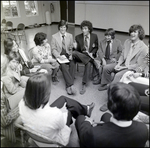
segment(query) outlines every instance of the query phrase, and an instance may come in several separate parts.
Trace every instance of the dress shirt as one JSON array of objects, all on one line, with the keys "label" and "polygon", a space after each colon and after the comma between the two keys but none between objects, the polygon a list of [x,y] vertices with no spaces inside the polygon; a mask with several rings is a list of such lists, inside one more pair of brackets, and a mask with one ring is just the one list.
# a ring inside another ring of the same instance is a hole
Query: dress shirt
[{"label": "dress shirt", "polygon": [[62,42],[63,38],[62,36],[64,36],[64,40],[66,37],[66,32],[65,34],[61,34],[59,31],[61,40]]}]

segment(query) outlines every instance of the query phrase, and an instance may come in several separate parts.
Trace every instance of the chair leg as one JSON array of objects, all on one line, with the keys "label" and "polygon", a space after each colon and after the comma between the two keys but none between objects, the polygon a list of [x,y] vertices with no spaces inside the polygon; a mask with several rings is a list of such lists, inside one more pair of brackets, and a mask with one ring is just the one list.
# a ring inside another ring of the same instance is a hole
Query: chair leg
[{"label": "chair leg", "polygon": [[21,137],[22,146],[25,147],[24,134],[24,132],[22,130],[20,131]]},{"label": "chair leg", "polygon": [[27,40],[25,32],[24,34],[26,43],[27,45]]}]

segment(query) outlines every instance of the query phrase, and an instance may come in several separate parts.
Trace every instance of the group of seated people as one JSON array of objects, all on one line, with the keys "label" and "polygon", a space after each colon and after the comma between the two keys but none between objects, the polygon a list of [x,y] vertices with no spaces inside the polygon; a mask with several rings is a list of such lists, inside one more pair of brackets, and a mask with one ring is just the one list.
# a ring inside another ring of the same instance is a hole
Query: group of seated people
[{"label": "group of seated people", "polygon": [[[75,124],[81,147],[84,146],[86,147],[91,146],[97,147],[102,146],[112,146],[116,147],[124,145],[125,146],[145,146],[145,144],[148,139],[148,130],[144,123],[133,120],[139,112],[142,111],[149,115],[149,47],[142,41],[145,35],[143,27],[140,25],[132,25],[129,29],[129,33],[130,39],[126,40],[123,47],[120,40],[115,38],[115,30],[112,28],[108,28],[104,34],[105,38],[99,42],[96,34],[92,33],[93,29],[92,22],[85,20],[81,23],[81,34],[75,36],[75,41],[73,41],[73,35],[67,32],[68,26],[67,21],[61,20],[58,25],[58,31],[56,34],[52,35],[51,44],[48,43],[47,34],[39,32],[35,35],[34,40],[36,46],[32,50],[32,59],[29,58],[13,39],[9,38],[4,41],[4,55],[1,56],[1,88],[2,92],[1,95],[2,133],[10,140],[14,142],[16,141],[14,133],[14,126],[9,123],[17,122],[18,117],[21,117],[22,122],[30,129],[38,132],[65,146],[69,143],[71,131],[70,125],[73,123],[72,118],[76,119]],[[100,123],[95,123],[90,117],[95,105],[93,101],[90,105],[84,105],[68,97],[62,96],[51,104],[49,104],[51,89],[51,80],[54,85],[60,82],[57,75],[59,68],[61,71],[65,82],[67,95],[72,95],[76,94],[76,89],[74,85],[76,66],[77,62],[82,63],[85,65],[80,93],[82,95],[86,92],[86,88],[90,77],[90,72],[92,68],[92,79],[94,85],[99,85],[98,91],[107,90],[108,98],[107,107],[112,114],[106,113],[101,117]],[[67,58],[67,62],[62,62],[66,60]],[[13,105],[10,104],[12,100]]]}]

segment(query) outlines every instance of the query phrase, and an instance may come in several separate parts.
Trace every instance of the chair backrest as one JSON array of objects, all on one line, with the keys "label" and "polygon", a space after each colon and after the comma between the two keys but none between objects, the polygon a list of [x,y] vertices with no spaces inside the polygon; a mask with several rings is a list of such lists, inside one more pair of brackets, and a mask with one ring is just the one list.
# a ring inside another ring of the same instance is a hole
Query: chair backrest
[{"label": "chair backrest", "polygon": [[19,23],[17,27],[18,32],[20,30],[25,30],[25,25],[23,23]]},{"label": "chair backrest", "polygon": [[11,21],[7,21],[6,23],[6,27],[7,26],[13,27],[13,23]]},{"label": "chair backrest", "polygon": [[[3,19],[1,23],[1,31],[5,31],[6,27],[6,19]],[[2,27],[3,27],[3,28],[2,29]]]},{"label": "chair backrest", "polygon": [[[29,137],[34,141],[39,142],[42,144],[48,144],[49,146],[50,147],[55,145],[57,147],[62,147],[63,145],[57,142],[53,141],[49,138],[36,132],[31,130],[28,128],[24,126],[23,125],[22,121],[21,123],[15,123],[15,126],[20,129],[21,133],[22,132],[24,133],[20,135],[23,136],[23,137],[20,138],[23,140],[25,140],[24,137],[23,135],[25,134]],[[22,141],[23,143],[25,142],[23,141]]]},{"label": "chair backrest", "polygon": [[6,19],[3,19],[1,23],[4,24],[6,24]]},{"label": "chair backrest", "polygon": [[31,48],[30,48],[28,52],[28,57],[29,55],[30,61],[31,61],[33,57],[33,55],[32,51],[34,47],[33,47]]},{"label": "chair backrest", "polygon": [[11,30],[12,32],[13,28],[13,23],[11,21],[7,21],[6,24],[6,26],[7,30]]}]

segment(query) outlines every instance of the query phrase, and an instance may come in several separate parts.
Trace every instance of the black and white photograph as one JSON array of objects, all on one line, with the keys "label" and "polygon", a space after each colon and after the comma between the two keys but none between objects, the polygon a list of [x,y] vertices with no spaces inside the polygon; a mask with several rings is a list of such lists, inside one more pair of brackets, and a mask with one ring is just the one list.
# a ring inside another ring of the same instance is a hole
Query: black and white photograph
[{"label": "black and white photograph", "polygon": [[49,1],[1,1],[1,147],[149,147],[149,46],[150,42],[149,33],[149,1],[99,1]]}]

